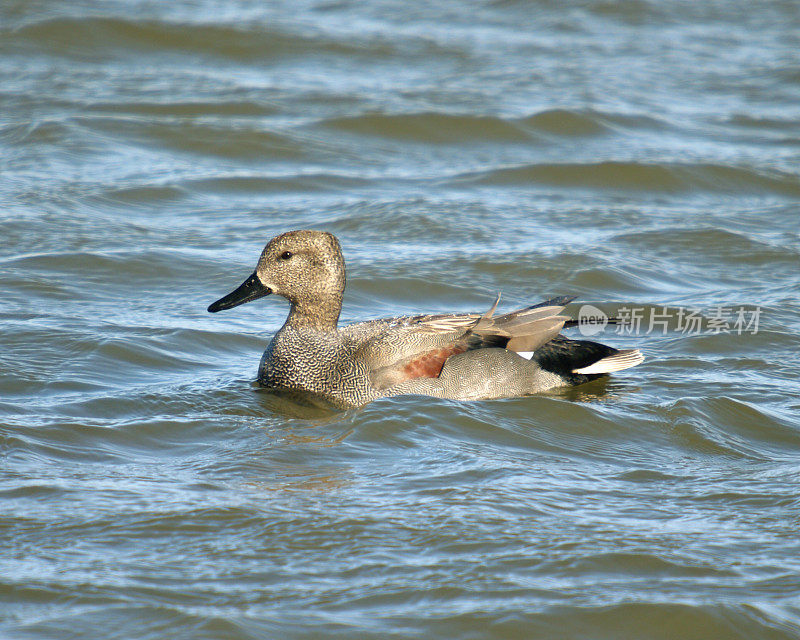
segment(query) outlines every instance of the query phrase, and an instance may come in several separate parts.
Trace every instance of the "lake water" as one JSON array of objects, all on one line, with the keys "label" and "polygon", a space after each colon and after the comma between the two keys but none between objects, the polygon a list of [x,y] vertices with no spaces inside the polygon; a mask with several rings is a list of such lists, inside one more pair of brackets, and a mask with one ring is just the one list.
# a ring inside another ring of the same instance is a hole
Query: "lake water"
[{"label": "lake water", "polygon": [[[744,640],[800,638],[800,7],[796,1],[523,1],[407,3],[390,1],[20,0],[0,3],[0,636],[11,639],[488,638]],[[288,312],[285,300],[269,298],[213,316],[205,308],[248,276],[266,239],[295,227],[325,229],[339,236],[349,266],[343,322],[408,313],[486,310],[502,290],[502,310],[569,293],[610,313],[637,307],[645,319],[636,336],[610,326],[599,339],[616,347],[642,347],[646,363],[608,379],[563,392],[501,401],[462,403],[415,397],[382,400],[348,413],[311,411],[277,402],[253,384],[261,352]],[[701,331],[684,331],[676,317],[695,309],[706,319]],[[737,313],[758,314],[757,332],[732,330]],[[672,318],[666,333],[649,321],[664,312]],[[728,317],[729,330],[713,331],[713,317]]]}]

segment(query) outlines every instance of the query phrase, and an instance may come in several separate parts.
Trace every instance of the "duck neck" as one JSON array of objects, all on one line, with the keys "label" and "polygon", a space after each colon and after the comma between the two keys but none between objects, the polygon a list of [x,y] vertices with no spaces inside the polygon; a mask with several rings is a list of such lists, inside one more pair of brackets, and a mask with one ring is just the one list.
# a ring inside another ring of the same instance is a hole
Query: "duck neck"
[{"label": "duck neck", "polygon": [[290,300],[291,304],[289,315],[283,326],[294,329],[311,329],[319,331],[336,331],[342,304],[342,294],[332,294],[311,299],[306,298]]}]

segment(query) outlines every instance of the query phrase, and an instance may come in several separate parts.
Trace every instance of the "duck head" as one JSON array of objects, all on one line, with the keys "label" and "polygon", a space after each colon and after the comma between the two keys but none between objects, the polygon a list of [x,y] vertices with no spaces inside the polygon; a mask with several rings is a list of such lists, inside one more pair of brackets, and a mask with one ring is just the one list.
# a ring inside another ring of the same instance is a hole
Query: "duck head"
[{"label": "duck head", "polygon": [[307,230],[299,230],[285,233],[270,240],[261,254],[255,270],[238,288],[210,305],[207,310],[213,313],[240,305],[273,293],[287,298],[292,304],[290,319],[293,314],[298,321],[313,324],[337,324],[345,285],[345,267],[340,245],[335,236],[326,232]]}]

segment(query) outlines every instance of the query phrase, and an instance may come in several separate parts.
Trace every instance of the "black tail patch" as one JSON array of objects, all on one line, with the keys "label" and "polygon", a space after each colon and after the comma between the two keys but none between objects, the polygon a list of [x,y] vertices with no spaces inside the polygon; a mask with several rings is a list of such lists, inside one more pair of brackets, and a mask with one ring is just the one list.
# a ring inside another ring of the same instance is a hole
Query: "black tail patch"
[{"label": "black tail patch", "polygon": [[588,380],[595,379],[605,374],[575,374],[574,370],[589,366],[601,359],[617,353],[617,349],[595,342],[583,340],[572,340],[560,335],[533,352],[532,358],[542,369],[560,375],[571,384],[579,384]]}]

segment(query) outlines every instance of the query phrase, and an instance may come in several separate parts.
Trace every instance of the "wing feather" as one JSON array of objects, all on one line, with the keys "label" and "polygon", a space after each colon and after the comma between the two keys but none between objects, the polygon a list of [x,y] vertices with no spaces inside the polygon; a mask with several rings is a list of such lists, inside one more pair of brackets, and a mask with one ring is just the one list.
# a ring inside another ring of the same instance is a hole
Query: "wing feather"
[{"label": "wing feather", "polygon": [[384,389],[408,380],[420,377],[437,377],[449,357],[469,350],[492,347],[504,347],[516,352],[530,352],[557,336],[569,318],[559,314],[572,298],[564,296],[548,300],[504,315],[494,316],[499,300],[499,295],[491,308],[483,314],[435,314],[403,317],[385,320],[383,330],[365,343],[360,350],[359,357],[366,362],[373,387]]}]

